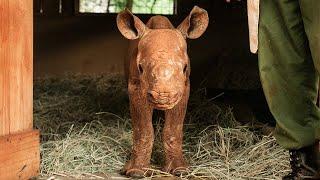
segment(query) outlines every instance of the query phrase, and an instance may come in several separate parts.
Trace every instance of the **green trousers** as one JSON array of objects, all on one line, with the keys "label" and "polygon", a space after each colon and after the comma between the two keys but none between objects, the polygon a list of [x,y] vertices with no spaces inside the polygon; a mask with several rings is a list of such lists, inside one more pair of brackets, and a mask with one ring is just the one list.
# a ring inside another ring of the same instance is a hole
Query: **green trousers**
[{"label": "green trousers", "polygon": [[320,70],[320,0],[260,0],[259,44],[259,48],[258,52],[259,58],[259,68],[262,85],[270,110],[277,122],[275,134],[278,143],[285,148],[290,149],[297,149],[307,146],[312,145],[315,141],[320,139],[320,111],[316,104],[319,79],[318,77]]}]

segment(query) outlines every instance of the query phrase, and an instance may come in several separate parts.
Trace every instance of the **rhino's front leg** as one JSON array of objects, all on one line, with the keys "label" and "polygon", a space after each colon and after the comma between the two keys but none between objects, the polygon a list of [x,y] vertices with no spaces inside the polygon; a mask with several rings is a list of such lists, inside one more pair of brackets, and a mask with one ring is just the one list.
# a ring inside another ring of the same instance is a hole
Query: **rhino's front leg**
[{"label": "rhino's front leg", "polygon": [[130,110],[132,122],[133,134],[133,146],[132,151],[131,158],[124,167],[124,171],[126,175],[131,177],[140,178],[144,176],[147,171],[146,168],[149,168],[152,150],[154,138],[154,132],[152,122],[152,116],[153,110],[148,104],[143,96],[141,96],[141,92],[133,91],[135,92],[129,92],[130,104]]},{"label": "rhino's front leg", "polygon": [[187,164],[184,159],[182,150],[183,136],[183,124],[186,112],[188,97],[189,99],[189,88],[187,88],[186,92],[179,103],[172,109],[165,111],[165,123],[163,132],[163,136],[165,155],[165,165],[164,170],[175,175],[179,175],[182,173],[186,172],[187,168]]}]

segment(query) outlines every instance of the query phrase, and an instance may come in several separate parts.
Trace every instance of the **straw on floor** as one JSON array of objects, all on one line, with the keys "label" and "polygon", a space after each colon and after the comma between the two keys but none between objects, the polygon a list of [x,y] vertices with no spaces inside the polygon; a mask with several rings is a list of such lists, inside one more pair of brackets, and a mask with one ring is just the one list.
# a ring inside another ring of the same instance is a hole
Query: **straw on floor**
[{"label": "straw on floor", "polygon": [[[41,130],[41,176],[61,175],[66,177],[83,178],[97,178],[102,174],[109,176],[120,171],[124,164],[129,159],[132,142],[132,134],[125,83],[122,77],[118,75],[67,75],[63,77],[48,77],[35,80],[34,91],[34,114],[35,126]],[[207,99],[205,95],[205,89],[200,89],[191,93],[184,131],[184,150],[186,158],[190,165],[190,173],[180,178],[187,179],[278,179],[288,171],[288,157],[287,152],[277,145],[272,135],[263,134],[260,127],[249,125],[242,125],[235,120],[232,111],[232,107],[223,109],[215,105],[215,99]],[[163,120],[157,112],[154,123],[156,138],[152,160],[154,173],[151,177],[162,177],[171,175],[160,171],[163,160],[163,152],[161,142],[161,129]]]}]

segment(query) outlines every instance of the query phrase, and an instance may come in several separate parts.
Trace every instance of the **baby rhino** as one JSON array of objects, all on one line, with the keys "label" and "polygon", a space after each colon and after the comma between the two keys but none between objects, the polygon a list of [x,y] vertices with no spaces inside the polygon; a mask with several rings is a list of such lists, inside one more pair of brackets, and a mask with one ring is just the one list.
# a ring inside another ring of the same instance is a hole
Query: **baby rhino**
[{"label": "baby rhino", "polygon": [[195,6],[183,22],[176,29],[166,17],[160,16],[154,16],[150,18],[146,25],[137,17],[128,10],[121,11],[117,17],[117,26],[123,36],[130,40],[128,55],[125,64],[125,71],[128,84],[128,89],[133,130],[133,146],[131,158],[124,167],[124,173],[129,176],[134,177],[141,177],[145,175],[149,167],[154,139],[154,132],[152,122],[153,109],[163,110],[165,115],[165,122],[163,132],[163,142],[165,154],[165,162],[164,171],[177,175],[186,171],[187,165],[183,157],[182,147],[183,135],[183,123],[185,116],[189,94],[190,85],[189,81],[190,69],[190,64],[187,52],[187,47],[186,38],[195,39],[201,36],[205,31],[208,25],[209,18],[207,12],[203,9]]}]

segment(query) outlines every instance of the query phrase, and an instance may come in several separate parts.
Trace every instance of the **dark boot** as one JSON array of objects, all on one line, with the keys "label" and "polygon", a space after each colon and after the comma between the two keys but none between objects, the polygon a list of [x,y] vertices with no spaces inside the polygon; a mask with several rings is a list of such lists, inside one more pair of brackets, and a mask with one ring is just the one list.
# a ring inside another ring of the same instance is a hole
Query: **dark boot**
[{"label": "dark boot", "polygon": [[320,146],[319,141],[312,146],[307,147],[297,150],[290,150],[290,163],[292,171],[291,173],[284,177],[283,176],[283,180],[320,180]]}]

